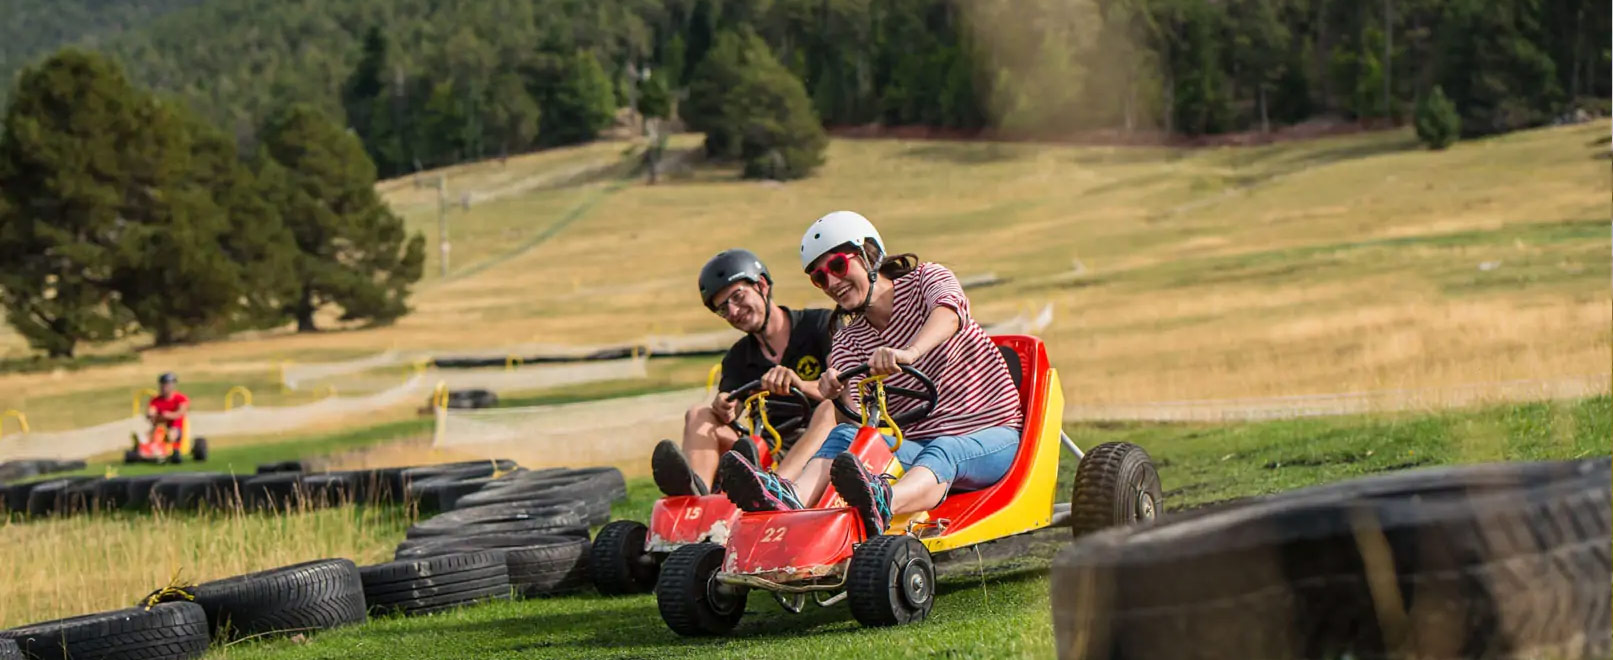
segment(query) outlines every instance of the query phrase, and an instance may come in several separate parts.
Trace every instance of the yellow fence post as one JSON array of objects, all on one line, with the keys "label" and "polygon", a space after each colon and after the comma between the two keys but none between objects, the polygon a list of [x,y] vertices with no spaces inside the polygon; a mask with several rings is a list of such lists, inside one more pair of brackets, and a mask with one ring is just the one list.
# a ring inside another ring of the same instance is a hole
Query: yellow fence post
[{"label": "yellow fence post", "polygon": [[22,411],[11,409],[0,413],[0,435],[3,435],[3,420],[7,417],[15,417],[18,422],[20,433],[25,434],[29,432],[29,427],[26,416]]},{"label": "yellow fence post", "polygon": [[131,417],[141,417],[141,412],[142,408],[140,404],[142,396],[148,394],[155,397],[159,391],[149,388],[144,388],[133,391],[131,397]]},{"label": "yellow fence post", "polygon": [[524,359],[519,356],[513,355],[506,356],[505,365],[506,371],[512,371],[519,366],[524,366]]},{"label": "yellow fence post", "polygon": [[242,406],[248,406],[252,405],[252,395],[249,389],[242,386],[235,386],[226,392],[225,401],[225,410],[228,411],[232,409],[235,395],[239,394],[242,401]]},{"label": "yellow fence post", "polygon": [[716,384],[721,370],[721,362],[712,366],[708,373],[706,381],[706,387],[708,395]]},{"label": "yellow fence post", "polygon": [[433,435],[433,445],[439,445],[441,441],[445,428],[447,406],[449,397],[447,383],[441,380],[435,386],[431,402],[435,419]]}]

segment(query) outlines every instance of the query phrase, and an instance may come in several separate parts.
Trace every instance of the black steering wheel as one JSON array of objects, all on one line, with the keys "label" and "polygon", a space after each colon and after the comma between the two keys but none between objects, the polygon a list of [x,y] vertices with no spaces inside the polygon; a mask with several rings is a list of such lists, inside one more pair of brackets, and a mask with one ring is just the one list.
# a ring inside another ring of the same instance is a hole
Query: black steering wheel
[{"label": "black steering wheel", "polygon": [[[885,384],[883,388],[888,398],[892,396],[916,400],[922,403],[919,407],[892,416],[892,420],[899,426],[907,426],[928,417],[933,410],[938,398],[938,389],[929,377],[917,369],[909,365],[901,365],[902,372],[911,376],[919,382],[923,389],[917,390]],[[850,381],[869,372],[870,368],[866,363],[850,369],[839,375],[839,379],[849,387]],[[848,419],[860,419],[860,414],[845,404],[841,397],[836,397],[833,402],[837,410]],[[866,400],[862,401],[863,409],[868,410],[874,396],[872,387]]]},{"label": "black steering wheel", "polygon": [[[785,414],[787,418],[781,423],[773,422],[771,416],[769,421],[777,432],[782,436],[804,425],[810,417],[813,406],[812,402],[802,390],[792,386],[788,397],[777,398],[770,396],[761,402],[760,405]],[[726,395],[726,399],[732,402],[737,401],[741,402],[762,389],[762,381],[758,379],[741,386]],[[743,434],[752,433],[740,425],[737,419],[729,423],[731,427]],[[756,428],[757,420],[752,419],[752,429]],[[760,415],[759,409],[752,415]]]}]

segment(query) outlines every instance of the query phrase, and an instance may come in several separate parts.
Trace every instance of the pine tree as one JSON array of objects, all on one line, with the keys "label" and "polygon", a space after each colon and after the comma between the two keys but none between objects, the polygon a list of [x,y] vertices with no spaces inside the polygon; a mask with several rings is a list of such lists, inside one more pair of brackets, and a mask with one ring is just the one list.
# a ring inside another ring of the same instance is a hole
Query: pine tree
[{"label": "pine tree", "polygon": [[1461,131],[1462,118],[1454,104],[1445,96],[1442,89],[1436,85],[1428,94],[1419,98],[1415,111],[1415,131],[1420,140],[1434,150],[1442,150],[1456,141]]},{"label": "pine tree", "polygon": [[542,112],[538,137],[540,143],[549,146],[579,143],[594,139],[613,119],[616,102],[611,80],[593,54],[585,50],[578,50],[568,56],[545,55],[537,67],[537,96]]},{"label": "pine tree", "polygon": [[297,321],[299,331],[315,331],[314,315],[320,308],[333,304],[343,309],[342,320],[366,319],[385,324],[407,312],[408,286],[421,278],[424,255],[424,239],[422,235],[406,236],[402,221],[382,203],[374,188],[375,170],[356,139],[309,105],[294,104],[273,115],[260,131],[266,156],[285,171],[282,184],[272,193],[298,248],[296,267],[299,291],[287,310]]}]

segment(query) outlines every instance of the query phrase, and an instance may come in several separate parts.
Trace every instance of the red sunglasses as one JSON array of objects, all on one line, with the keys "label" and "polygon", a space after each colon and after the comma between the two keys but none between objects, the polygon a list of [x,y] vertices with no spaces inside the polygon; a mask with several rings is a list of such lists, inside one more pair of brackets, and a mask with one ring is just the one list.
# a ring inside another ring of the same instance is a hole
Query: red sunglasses
[{"label": "red sunglasses", "polygon": [[823,265],[808,271],[810,279],[815,286],[822,289],[828,286],[828,276],[832,275],[837,278],[845,278],[848,272],[850,261],[855,255],[851,253],[842,252],[830,255]]}]

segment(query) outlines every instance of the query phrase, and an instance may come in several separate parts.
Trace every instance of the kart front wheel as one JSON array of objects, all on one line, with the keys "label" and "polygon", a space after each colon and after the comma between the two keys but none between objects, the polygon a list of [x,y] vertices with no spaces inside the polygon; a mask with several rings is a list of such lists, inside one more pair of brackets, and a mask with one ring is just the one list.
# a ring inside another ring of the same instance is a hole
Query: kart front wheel
[{"label": "kart front wheel", "polygon": [[732,630],[743,616],[748,588],[721,584],[714,579],[721,566],[725,551],[722,546],[711,543],[696,543],[680,547],[668,555],[662,567],[655,589],[658,608],[663,619],[670,629],[681,636],[706,636],[726,634]]},{"label": "kart front wheel", "polygon": [[1147,452],[1141,446],[1124,442],[1110,442],[1095,447],[1082,458],[1077,469],[1071,501],[1071,527],[1074,536],[1078,538],[1101,529],[1150,521],[1162,513],[1163,497],[1159,476]]},{"label": "kart front wheel", "polygon": [[876,627],[922,622],[933,608],[935,591],[935,573],[931,554],[921,542],[907,535],[881,535],[867,541],[856,549],[851,560],[846,588],[848,601],[854,618],[865,626]]},{"label": "kart front wheel", "polygon": [[207,442],[205,437],[198,437],[193,440],[193,446],[191,451],[191,455],[194,460],[200,462],[205,462],[208,457],[208,449]]},{"label": "kart front wheel", "polygon": [[595,535],[591,547],[588,568],[591,579],[600,595],[622,595],[647,593],[655,589],[660,568],[657,558],[645,550],[648,531],[643,523],[627,520],[609,522]]}]

